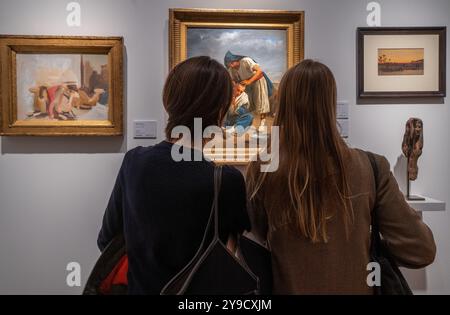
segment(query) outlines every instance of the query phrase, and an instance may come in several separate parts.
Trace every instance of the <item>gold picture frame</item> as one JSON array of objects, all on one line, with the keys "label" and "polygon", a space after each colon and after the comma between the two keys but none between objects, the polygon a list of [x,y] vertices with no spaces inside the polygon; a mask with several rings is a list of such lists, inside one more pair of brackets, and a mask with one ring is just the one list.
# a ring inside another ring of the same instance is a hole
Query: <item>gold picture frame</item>
[{"label": "gold picture frame", "polygon": [[[239,32],[246,33],[246,40],[252,40],[257,42],[259,37],[263,42],[264,36],[271,37],[267,34],[282,33],[283,65],[283,70],[271,71],[276,74],[276,79],[272,80],[276,88],[283,73],[288,69],[304,59],[304,11],[244,10],[216,9],[182,9],[174,8],[169,10],[169,69],[191,56],[202,54],[212,57],[220,62],[224,62],[224,51],[218,49],[212,55],[205,53],[209,48],[208,44],[193,44],[192,38],[198,37],[200,33],[208,35],[208,31],[217,37],[220,32]],[[233,148],[214,149],[210,152],[204,152],[207,157],[221,164],[246,165],[260,150],[237,145]],[[240,50],[235,45],[231,45],[233,53],[240,55],[249,56],[250,51]],[[263,67],[268,58],[260,55],[256,58]],[[277,101],[274,96],[270,101],[271,113],[276,105],[272,106]],[[255,37],[249,34],[254,31]],[[239,35],[238,40],[244,40]],[[230,161],[229,156],[235,157]],[[253,48],[252,53],[257,54]],[[262,121],[262,117],[258,121]]]},{"label": "gold picture frame", "polygon": [[259,10],[206,9],[183,9],[175,8],[169,10],[169,65],[170,69],[180,62],[186,59],[187,48],[187,29],[191,27],[199,28],[203,27],[212,28],[227,28],[264,29],[282,29],[286,30],[288,34],[287,39],[288,68],[291,67],[304,59],[304,11]]},{"label": "gold picture frame", "polygon": [[[0,35],[0,135],[6,136],[123,136],[123,37],[38,36],[22,36]],[[59,107],[50,104],[52,87],[59,100],[71,99],[64,103],[66,109],[58,112]],[[71,75],[71,85],[61,83],[63,75],[67,78]],[[102,90],[88,81],[103,85]],[[82,75],[89,70],[89,79]],[[32,81],[35,87],[30,87]],[[91,86],[83,87],[86,83]],[[79,105],[72,108],[72,104]]]}]

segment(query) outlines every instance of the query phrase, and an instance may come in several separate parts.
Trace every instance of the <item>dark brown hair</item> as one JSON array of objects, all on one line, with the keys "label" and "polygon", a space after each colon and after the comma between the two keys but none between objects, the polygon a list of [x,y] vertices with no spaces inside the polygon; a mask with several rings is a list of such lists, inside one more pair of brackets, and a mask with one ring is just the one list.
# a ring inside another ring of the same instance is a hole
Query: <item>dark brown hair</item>
[{"label": "dark brown hair", "polygon": [[194,125],[194,118],[202,118],[202,122],[203,130],[210,125],[220,126],[232,101],[232,95],[233,87],[231,78],[228,72],[219,62],[206,56],[189,58],[175,66],[168,76],[163,91],[163,104],[169,116],[165,132],[167,139],[171,139],[171,132],[175,127],[180,125],[188,127],[193,135]]},{"label": "dark brown hair", "polygon": [[[326,224],[331,214],[326,208],[324,201],[325,196],[336,198],[336,209],[342,209],[340,216],[348,233],[350,224],[353,220],[353,211],[350,199],[350,190],[344,160],[348,148],[340,136],[336,123],[336,99],[337,95],[335,79],[329,68],[322,63],[309,60],[305,60],[286,72],[281,81],[279,89],[279,100],[278,109],[274,124],[280,127],[280,164],[277,172],[269,174],[261,174],[255,164],[249,168],[247,179],[250,196],[253,202],[257,201],[267,212],[270,226],[274,228],[288,224],[294,224],[301,235],[315,242],[328,240]],[[281,185],[267,189],[268,182],[275,180],[279,182],[286,182],[286,185]],[[266,190],[270,190],[270,202],[264,202],[264,194]],[[331,168],[339,170],[333,178],[328,178]]]}]

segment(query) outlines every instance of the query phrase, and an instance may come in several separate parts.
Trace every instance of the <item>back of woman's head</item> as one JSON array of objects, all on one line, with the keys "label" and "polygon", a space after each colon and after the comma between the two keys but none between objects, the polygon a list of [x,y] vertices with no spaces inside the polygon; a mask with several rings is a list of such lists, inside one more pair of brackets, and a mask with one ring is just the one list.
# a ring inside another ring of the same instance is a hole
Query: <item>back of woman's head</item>
[{"label": "back of woman's head", "polygon": [[292,141],[288,144],[298,144],[304,154],[312,155],[314,150],[322,152],[327,151],[332,151],[335,144],[340,139],[336,124],[336,85],[334,77],[329,68],[322,63],[311,60],[305,60],[288,70],[282,79],[279,89],[279,106],[276,119],[275,124],[279,126],[283,134],[283,141]]},{"label": "back of woman's head", "polygon": [[166,128],[166,138],[171,139],[171,131],[177,126],[187,126],[193,135],[194,125],[194,118],[202,118],[203,129],[211,125],[220,125],[232,101],[232,92],[233,88],[231,79],[229,73],[219,62],[206,56],[189,58],[175,66],[167,77],[163,92],[163,104],[169,116]]},{"label": "back of woman's head", "polygon": [[[272,227],[294,223],[302,235],[314,242],[321,241],[327,241],[326,222],[331,216],[330,211],[325,210],[324,198],[335,196],[334,200],[341,200],[342,204],[344,224],[347,228],[352,216],[351,204],[349,200],[349,187],[346,175],[343,155],[347,147],[341,138],[336,125],[336,85],[334,77],[329,68],[321,63],[306,59],[287,71],[280,82],[278,108],[274,124],[280,127],[280,164],[277,172],[272,175],[256,175],[249,178],[251,196],[256,196],[256,191],[263,187],[269,177],[288,182],[288,189],[284,190],[280,188],[277,193],[272,190],[272,198],[269,217]],[[329,176],[334,168],[338,170],[336,177],[330,180]]]}]

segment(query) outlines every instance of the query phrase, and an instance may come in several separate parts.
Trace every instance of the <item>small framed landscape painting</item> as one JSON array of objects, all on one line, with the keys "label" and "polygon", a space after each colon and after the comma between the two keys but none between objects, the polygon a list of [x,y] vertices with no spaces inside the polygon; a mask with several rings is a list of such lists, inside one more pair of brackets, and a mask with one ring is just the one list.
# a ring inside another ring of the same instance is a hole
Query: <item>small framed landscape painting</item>
[{"label": "small framed landscape painting", "polygon": [[446,97],[446,27],[378,27],[376,28],[358,28],[358,97],[363,98],[382,98],[421,97]]}]

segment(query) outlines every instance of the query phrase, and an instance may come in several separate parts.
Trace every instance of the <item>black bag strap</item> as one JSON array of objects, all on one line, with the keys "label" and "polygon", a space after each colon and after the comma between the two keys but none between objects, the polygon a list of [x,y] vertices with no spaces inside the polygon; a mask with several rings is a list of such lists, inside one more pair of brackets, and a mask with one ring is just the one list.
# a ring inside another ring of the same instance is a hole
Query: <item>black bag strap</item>
[{"label": "black bag strap", "polygon": [[[215,166],[214,171],[214,200],[212,208],[212,212],[214,212],[214,219],[215,223],[214,228],[214,239],[212,240],[217,240],[219,237],[219,196],[221,188],[222,178],[222,166]],[[208,226],[205,232],[205,235],[208,234],[209,227]]]},{"label": "black bag strap", "polygon": [[[198,260],[201,256],[206,251],[207,247],[219,237],[219,223],[218,217],[219,199],[219,195],[221,187],[222,175],[222,166],[214,166],[214,177],[213,182],[214,188],[214,193],[212,205],[210,213],[203,237],[200,245],[196,253],[186,266],[169,281],[164,287],[161,292],[161,294],[174,294],[171,289],[179,279],[185,278],[183,277],[188,277]],[[176,294],[183,294],[186,288],[186,283],[177,290]],[[213,225],[214,223],[214,232],[213,239],[207,243],[208,237],[212,231]]]},{"label": "black bag strap", "polygon": [[375,183],[375,197],[374,206],[371,213],[371,252],[375,252],[379,254],[380,249],[381,241],[378,222],[377,215],[377,206],[378,208],[377,202],[378,180],[378,166],[375,159],[374,155],[370,152],[366,152],[372,167]]},{"label": "black bag strap", "polygon": [[214,188],[214,192],[213,201],[209,217],[202,241],[196,254],[193,259],[194,261],[198,254],[202,253],[207,245],[208,236],[212,232],[213,224],[214,219],[214,231],[213,238],[210,243],[218,238],[219,238],[219,215],[218,211],[219,205],[219,196],[221,187],[222,177],[222,166],[215,166],[214,171],[214,178],[213,182]]}]

